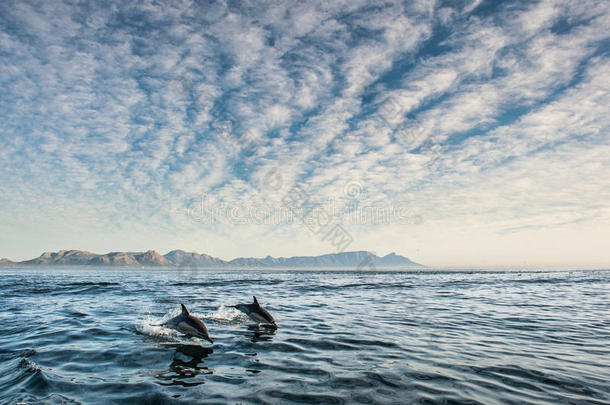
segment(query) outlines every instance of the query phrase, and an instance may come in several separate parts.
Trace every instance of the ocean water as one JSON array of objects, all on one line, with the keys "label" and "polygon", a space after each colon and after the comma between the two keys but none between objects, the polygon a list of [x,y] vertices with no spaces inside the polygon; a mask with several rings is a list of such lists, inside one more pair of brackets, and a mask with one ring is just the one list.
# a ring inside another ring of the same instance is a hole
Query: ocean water
[{"label": "ocean water", "polygon": [[[182,270],[0,269],[0,404],[68,403],[175,404],[201,403],[352,404],[388,403],[575,404],[610,404],[610,271],[456,271],[366,272],[346,271]],[[215,344],[184,336],[155,324],[178,313],[182,302],[207,325]],[[250,301],[254,293],[280,324],[277,330],[254,324],[228,305]]]}]

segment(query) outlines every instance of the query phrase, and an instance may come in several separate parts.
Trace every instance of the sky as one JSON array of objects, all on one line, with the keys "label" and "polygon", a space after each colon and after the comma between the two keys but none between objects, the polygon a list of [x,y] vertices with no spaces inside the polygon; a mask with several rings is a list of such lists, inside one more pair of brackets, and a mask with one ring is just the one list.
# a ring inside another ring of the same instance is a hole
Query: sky
[{"label": "sky", "polygon": [[99,252],[185,249],[222,258],[307,255],[363,250],[382,255],[394,252],[430,266],[560,266],[610,266],[610,66],[609,61],[610,3],[606,1],[269,1],[7,1],[0,2],[0,257],[21,260],[66,248]]}]

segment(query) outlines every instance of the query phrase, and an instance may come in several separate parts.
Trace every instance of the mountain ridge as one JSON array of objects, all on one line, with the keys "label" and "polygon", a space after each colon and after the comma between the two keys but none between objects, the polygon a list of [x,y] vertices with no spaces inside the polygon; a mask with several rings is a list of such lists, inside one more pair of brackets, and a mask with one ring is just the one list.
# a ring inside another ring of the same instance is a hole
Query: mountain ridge
[{"label": "mountain ridge", "polygon": [[189,252],[177,249],[162,255],[154,250],[149,250],[145,252],[110,252],[103,255],[81,250],[61,250],[57,252],[44,252],[39,257],[18,262],[14,262],[8,259],[0,259],[0,266],[34,267],[49,266],[85,266],[118,267],[203,268],[308,268],[312,267],[327,268],[355,267],[360,270],[365,269],[374,269],[378,267],[422,267],[424,266],[394,252],[382,257],[366,251],[359,251],[335,253],[313,256],[274,257],[268,256],[262,258],[250,257],[240,257],[226,261],[203,253]]}]

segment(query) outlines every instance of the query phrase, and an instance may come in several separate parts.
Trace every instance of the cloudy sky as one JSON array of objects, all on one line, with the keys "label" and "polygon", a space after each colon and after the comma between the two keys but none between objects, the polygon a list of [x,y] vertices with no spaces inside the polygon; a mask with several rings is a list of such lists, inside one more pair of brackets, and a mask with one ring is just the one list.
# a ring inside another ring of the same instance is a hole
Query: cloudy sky
[{"label": "cloudy sky", "polygon": [[180,248],[220,257],[313,255],[338,251],[367,250],[383,255],[393,251],[432,266],[601,266],[610,264],[610,70],[609,57],[610,5],[607,1],[315,1],[206,1],[70,2],[21,0],[0,2],[0,255],[14,260],[35,257],[45,250],[80,249],[98,252]]}]

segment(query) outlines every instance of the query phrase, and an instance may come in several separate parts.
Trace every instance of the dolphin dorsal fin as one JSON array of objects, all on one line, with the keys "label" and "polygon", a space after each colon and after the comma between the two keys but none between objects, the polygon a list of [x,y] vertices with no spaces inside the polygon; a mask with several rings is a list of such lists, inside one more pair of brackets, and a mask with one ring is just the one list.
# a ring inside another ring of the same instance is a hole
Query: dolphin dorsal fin
[{"label": "dolphin dorsal fin", "polygon": [[188,310],[187,309],[184,304],[181,304],[182,312],[183,315],[188,316],[189,314]]},{"label": "dolphin dorsal fin", "polygon": [[256,296],[253,296],[253,303],[257,305],[259,305],[258,301],[257,300]]}]

